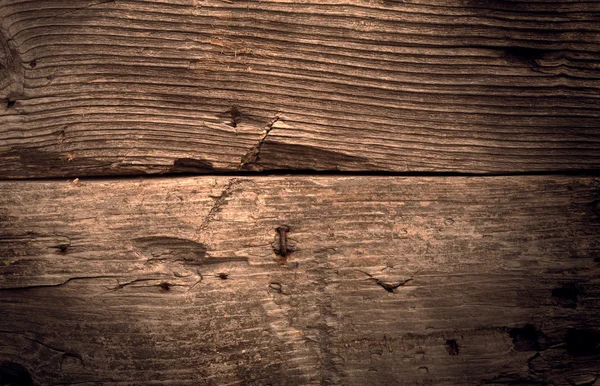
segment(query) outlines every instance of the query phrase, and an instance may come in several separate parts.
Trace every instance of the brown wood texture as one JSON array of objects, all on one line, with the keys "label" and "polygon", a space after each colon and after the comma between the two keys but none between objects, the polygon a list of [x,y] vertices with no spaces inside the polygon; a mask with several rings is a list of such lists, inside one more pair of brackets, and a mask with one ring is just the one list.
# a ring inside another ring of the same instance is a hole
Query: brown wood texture
[{"label": "brown wood texture", "polygon": [[0,184],[0,376],[11,376],[43,385],[80,383],[87,384],[294,385],[311,384],[352,385],[598,385],[600,364],[600,237],[599,178],[546,177],[280,177],[204,177],[137,180],[17,181]]},{"label": "brown wood texture", "polygon": [[5,99],[0,111],[0,178],[138,174],[179,172],[210,173],[225,171],[289,169],[414,172],[430,171],[488,173],[600,168],[599,98],[600,6],[599,1],[363,0],[316,2],[211,0],[149,1],[107,0],[92,1],[70,0],[32,1],[4,0],[0,2],[0,97]]}]

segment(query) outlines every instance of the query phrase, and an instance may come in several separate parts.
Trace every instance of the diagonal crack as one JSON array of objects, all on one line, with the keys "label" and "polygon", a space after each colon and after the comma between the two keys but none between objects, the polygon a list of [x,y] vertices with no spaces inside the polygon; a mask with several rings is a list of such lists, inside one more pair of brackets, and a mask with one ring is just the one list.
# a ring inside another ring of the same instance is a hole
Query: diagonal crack
[{"label": "diagonal crack", "polygon": [[199,228],[199,232],[200,232],[206,229],[210,223],[226,203],[227,198],[231,195],[231,191],[234,186],[240,182],[240,181],[234,178],[229,181],[220,194],[216,199],[208,214],[207,214]]},{"label": "diagonal crack", "polygon": [[278,113],[267,125],[265,129],[264,133],[257,143],[242,157],[239,167],[241,169],[245,169],[249,165],[256,163],[259,159],[260,153],[261,148],[267,137],[273,128],[274,124],[279,121],[280,117]]},{"label": "diagonal crack", "polygon": [[196,281],[193,285],[188,288],[187,292],[188,292],[194,288],[195,286],[203,281],[203,276],[201,272],[199,271],[197,271],[197,273],[199,276],[199,280]]}]

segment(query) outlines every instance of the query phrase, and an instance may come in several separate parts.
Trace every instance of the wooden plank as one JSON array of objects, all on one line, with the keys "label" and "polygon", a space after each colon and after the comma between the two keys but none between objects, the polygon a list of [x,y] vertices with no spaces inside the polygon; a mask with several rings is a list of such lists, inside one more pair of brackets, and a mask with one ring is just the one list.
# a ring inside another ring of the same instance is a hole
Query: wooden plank
[{"label": "wooden plank", "polygon": [[526,384],[597,385],[600,362],[600,239],[599,178],[543,177],[440,177],[418,178],[366,177],[278,177],[244,178],[206,177],[139,180],[39,181],[3,182],[0,188],[0,375],[42,384],[75,383],[232,385],[236,384],[437,385]]},{"label": "wooden plank", "polygon": [[360,0],[320,2],[197,0],[161,1],[5,0],[0,7],[0,98],[5,98],[5,107],[0,109],[0,178],[138,174],[151,173],[292,169],[407,172],[428,171],[491,173],[600,168],[599,97],[600,7],[597,1],[413,0]]}]

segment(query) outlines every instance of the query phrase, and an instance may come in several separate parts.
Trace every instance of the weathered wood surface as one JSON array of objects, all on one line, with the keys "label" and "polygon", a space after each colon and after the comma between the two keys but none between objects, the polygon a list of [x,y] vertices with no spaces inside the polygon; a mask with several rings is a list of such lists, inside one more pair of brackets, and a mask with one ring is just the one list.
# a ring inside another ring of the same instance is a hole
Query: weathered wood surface
[{"label": "weathered wood surface", "polygon": [[6,98],[0,114],[0,177],[39,177],[283,169],[492,172],[596,169],[600,167],[599,99],[600,5],[599,1],[353,0],[344,3],[216,0],[147,1],[109,0],[28,1],[4,0],[0,4],[0,98]]},{"label": "weathered wood surface", "polygon": [[[0,191],[0,376],[30,377],[37,384],[78,383],[228,385],[240,384],[433,385],[527,384],[532,385],[598,385],[600,364],[600,213],[599,178],[543,177],[430,178],[282,177],[245,178],[205,177],[138,180],[97,180],[69,182],[2,182]],[[288,226],[283,250],[276,228]]]}]

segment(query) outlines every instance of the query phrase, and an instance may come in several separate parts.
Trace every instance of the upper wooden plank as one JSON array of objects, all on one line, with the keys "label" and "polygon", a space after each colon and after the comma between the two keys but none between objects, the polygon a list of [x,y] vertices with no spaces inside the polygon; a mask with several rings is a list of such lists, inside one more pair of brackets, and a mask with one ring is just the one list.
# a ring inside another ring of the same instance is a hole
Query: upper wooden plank
[{"label": "upper wooden plank", "polygon": [[7,178],[284,169],[375,171],[517,172],[600,168],[600,71],[600,3],[596,1],[362,0],[316,2],[209,0],[149,1],[4,0],[0,9],[0,97],[6,102],[0,109],[0,177]]}]

